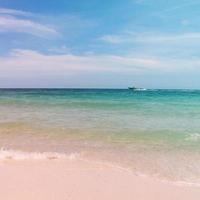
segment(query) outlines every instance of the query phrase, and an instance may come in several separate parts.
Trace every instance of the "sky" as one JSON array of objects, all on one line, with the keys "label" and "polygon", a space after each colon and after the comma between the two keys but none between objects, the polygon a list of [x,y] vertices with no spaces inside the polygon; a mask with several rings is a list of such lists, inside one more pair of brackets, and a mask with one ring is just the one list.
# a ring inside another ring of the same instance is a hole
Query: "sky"
[{"label": "sky", "polygon": [[28,0],[0,0],[0,88],[7,88],[12,87],[51,88],[126,88],[129,86],[135,86],[149,88],[179,88],[200,89],[200,13],[200,0]]}]

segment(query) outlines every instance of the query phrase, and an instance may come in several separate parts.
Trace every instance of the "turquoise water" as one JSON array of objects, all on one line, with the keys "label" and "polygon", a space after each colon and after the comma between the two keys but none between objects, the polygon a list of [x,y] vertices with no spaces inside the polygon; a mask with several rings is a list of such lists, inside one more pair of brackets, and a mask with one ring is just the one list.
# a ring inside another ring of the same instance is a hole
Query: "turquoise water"
[{"label": "turquoise water", "polygon": [[153,90],[141,91],[101,89],[7,89],[0,89],[0,144],[2,148],[9,149],[31,151],[52,151],[66,153],[73,152],[78,153],[84,158],[107,162],[131,169],[133,172],[151,175],[175,181],[183,181],[191,183],[200,183],[200,91],[196,90]]}]

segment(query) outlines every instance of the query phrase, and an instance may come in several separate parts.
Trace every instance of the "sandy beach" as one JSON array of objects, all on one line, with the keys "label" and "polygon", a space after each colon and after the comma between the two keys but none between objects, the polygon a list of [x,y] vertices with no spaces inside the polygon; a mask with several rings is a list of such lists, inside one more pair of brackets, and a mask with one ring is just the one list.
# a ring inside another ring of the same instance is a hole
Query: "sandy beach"
[{"label": "sandy beach", "polygon": [[104,164],[78,160],[22,160],[18,161],[14,160],[9,160],[0,162],[0,191],[0,199],[5,200],[66,200],[78,200],[82,199],[87,200],[119,200],[123,199],[127,200],[131,200],[135,199],[140,200],[175,200],[179,199],[186,200],[195,200],[199,199],[200,193],[200,188],[195,186],[177,185],[153,179],[153,178],[137,176],[126,170]]}]

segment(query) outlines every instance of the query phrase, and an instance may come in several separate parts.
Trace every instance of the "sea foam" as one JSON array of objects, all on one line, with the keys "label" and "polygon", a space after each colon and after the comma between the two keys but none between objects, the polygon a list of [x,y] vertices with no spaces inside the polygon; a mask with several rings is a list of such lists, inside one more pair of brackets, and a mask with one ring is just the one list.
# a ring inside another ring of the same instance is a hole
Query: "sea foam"
[{"label": "sea foam", "polygon": [[199,141],[200,139],[200,133],[192,133],[187,137],[184,139],[187,141]]},{"label": "sea foam", "polygon": [[1,148],[0,151],[0,160],[53,160],[62,159],[75,160],[80,157],[78,153],[74,153],[68,154],[69,155],[63,153],[49,152],[26,152],[17,150],[13,150],[11,149],[7,150],[3,148]]}]

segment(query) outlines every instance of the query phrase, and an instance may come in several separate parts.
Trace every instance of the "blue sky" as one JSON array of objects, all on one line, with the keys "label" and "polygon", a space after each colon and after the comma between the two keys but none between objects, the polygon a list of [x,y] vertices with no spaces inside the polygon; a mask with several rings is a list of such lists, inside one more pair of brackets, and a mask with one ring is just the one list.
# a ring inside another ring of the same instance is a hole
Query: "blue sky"
[{"label": "blue sky", "polygon": [[200,7],[200,1],[194,0],[123,0],[53,0],[14,0],[0,0],[0,87],[87,87],[102,88],[125,88],[133,84],[143,87],[152,88],[200,88],[200,81],[199,77],[200,71],[200,17],[199,13]]}]

